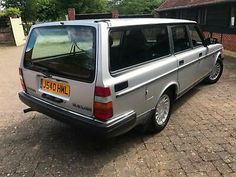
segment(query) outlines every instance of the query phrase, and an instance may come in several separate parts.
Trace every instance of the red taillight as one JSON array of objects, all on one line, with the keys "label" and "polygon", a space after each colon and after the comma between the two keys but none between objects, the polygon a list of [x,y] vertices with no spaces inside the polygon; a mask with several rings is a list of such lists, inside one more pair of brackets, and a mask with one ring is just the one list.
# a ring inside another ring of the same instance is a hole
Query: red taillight
[{"label": "red taillight", "polygon": [[96,119],[100,120],[105,121],[112,117],[113,115],[113,107],[112,103],[109,98],[111,95],[111,93],[110,88],[96,87],[95,90],[95,94],[94,111],[94,115]]},{"label": "red taillight", "polygon": [[95,95],[98,96],[103,97],[107,97],[111,95],[110,88],[96,87],[95,90]]},{"label": "red taillight", "polygon": [[19,68],[20,82],[23,90],[26,92],[26,88],[25,83],[23,77],[23,72],[21,68]]}]

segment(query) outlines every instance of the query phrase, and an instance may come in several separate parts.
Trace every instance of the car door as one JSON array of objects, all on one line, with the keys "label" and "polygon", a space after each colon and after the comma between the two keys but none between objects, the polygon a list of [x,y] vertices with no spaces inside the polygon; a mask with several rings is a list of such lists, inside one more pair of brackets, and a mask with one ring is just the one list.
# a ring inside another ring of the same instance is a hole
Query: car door
[{"label": "car door", "polygon": [[210,64],[209,60],[207,56],[208,49],[205,45],[204,47],[204,38],[200,30],[196,24],[190,24],[192,25],[188,25],[189,29],[189,33],[191,40],[193,48],[193,51],[194,49],[196,53],[196,57],[200,58],[199,59],[198,64],[197,71],[196,75],[198,80],[202,79],[205,76],[210,72]]},{"label": "car door", "polygon": [[171,29],[173,46],[173,50],[174,54],[178,61],[178,75],[179,89],[179,93],[181,93],[188,89],[189,87],[195,83],[197,79],[196,75],[198,67],[198,58],[199,58],[198,54],[196,50],[192,50],[192,46],[190,41],[189,36],[186,25],[179,25],[175,26],[172,26]]}]

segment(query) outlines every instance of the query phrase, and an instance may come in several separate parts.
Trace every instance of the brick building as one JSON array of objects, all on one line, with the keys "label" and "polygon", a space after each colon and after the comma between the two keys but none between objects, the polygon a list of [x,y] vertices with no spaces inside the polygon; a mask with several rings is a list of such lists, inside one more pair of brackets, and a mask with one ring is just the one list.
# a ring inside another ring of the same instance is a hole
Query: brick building
[{"label": "brick building", "polygon": [[201,26],[206,35],[210,37],[217,38],[224,46],[226,50],[236,51],[236,0],[166,0],[156,11],[160,17],[167,18],[176,18],[193,20],[198,22]]}]

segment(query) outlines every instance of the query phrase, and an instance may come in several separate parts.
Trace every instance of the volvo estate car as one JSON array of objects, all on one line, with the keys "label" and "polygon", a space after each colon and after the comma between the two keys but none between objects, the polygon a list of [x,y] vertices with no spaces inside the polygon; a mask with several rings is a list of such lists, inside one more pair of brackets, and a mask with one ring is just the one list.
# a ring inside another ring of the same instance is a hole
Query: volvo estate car
[{"label": "volvo estate car", "polygon": [[205,38],[198,25],[195,21],[154,18],[148,19],[107,19],[55,22],[35,25],[31,29],[21,62],[19,72],[23,91],[19,93],[20,100],[31,108],[24,111],[37,111],[56,119],[76,125],[78,128],[106,136],[116,136],[124,133],[139,125],[152,132],[159,132],[164,129],[169,120],[173,102],[199,83],[203,81],[210,84],[216,83],[221,76],[223,69],[223,49],[222,45]]}]

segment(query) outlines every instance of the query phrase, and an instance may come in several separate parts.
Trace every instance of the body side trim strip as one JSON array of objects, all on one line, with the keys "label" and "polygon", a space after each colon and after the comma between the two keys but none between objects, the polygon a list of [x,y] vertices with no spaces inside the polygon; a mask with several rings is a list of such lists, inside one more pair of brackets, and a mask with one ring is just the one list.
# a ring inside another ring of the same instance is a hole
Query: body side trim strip
[{"label": "body side trim strip", "polygon": [[155,81],[165,76],[177,71],[179,69],[177,68],[175,69],[174,69],[166,73],[156,77],[147,81],[142,83],[130,88],[120,92],[116,94],[116,97],[119,97],[133,91],[142,87]]},{"label": "body side trim strip", "polygon": [[161,78],[166,76],[181,69],[199,61],[209,56],[214,54],[215,53],[216,53],[222,49],[219,49],[206,55],[193,61],[186,64],[180,67],[177,67],[177,68],[170,71],[166,73],[156,77],[147,81],[137,85],[133,87],[127,89],[116,94],[116,96],[117,98],[124,95],[129,93],[146,85],[156,81],[157,80],[161,79]]}]

